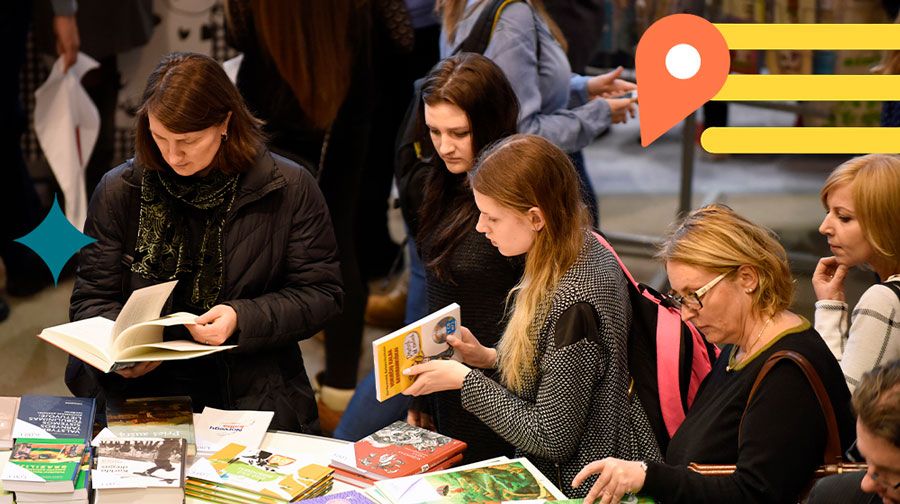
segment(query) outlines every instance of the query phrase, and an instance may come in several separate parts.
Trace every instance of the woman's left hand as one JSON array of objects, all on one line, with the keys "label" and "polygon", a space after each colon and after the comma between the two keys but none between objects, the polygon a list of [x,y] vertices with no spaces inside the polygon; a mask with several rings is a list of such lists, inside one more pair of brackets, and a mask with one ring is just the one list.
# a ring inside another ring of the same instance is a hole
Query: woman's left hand
[{"label": "woman's left hand", "polygon": [[450,360],[435,360],[413,366],[403,371],[405,375],[416,376],[415,382],[403,392],[403,394],[417,396],[441,391],[461,389],[465,378],[471,369],[458,361]]},{"label": "woman's left hand", "polygon": [[605,74],[592,77],[588,79],[587,88],[588,93],[591,98],[601,97],[602,98],[610,98],[620,96],[631,91],[637,90],[637,84],[623,80],[618,78],[624,69],[621,66],[616,69]]},{"label": "woman's left hand", "polygon": [[572,487],[579,487],[591,474],[600,474],[583,502],[586,504],[590,504],[596,501],[601,504],[617,504],[626,493],[637,493],[644,485],[646,474],[640,462],[628,461],[612,458],[607,458],[587,464],[575,477],[572,482]]},{"label": "woman's left hand", "polygon": [[234,332],[237,326],[237,315],[234,309],[230,306],[224,304],[214,306],[210,310],[198,317],[195,324],[186,326],[193,338],[197,342],[209,345],[216,346],[222,345]]}]

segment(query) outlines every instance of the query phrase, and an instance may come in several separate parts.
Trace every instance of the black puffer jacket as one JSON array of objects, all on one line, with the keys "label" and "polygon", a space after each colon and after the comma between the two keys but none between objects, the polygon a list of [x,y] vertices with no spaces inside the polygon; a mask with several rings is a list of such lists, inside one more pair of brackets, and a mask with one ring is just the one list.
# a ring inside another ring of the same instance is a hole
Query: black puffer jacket
[{"label": "black puffer jacket", "polygon": [[[224,280],[218,303],[230,304],[237,312],[237,330],[226,343],[239,345],[235,349],[188,361],[169,361],[139,379],[125,379],[114,373],[104,374],[71,358],[65,380],[75,395],[95,395],[102,398],[191,394],[196,411],[205,406],[275,411],[272,428],[303,432],[318,432],[317,408],[298,344],[341,311],[342,290],[334,236],[327,208],[313,176],[295,163],[267,152],[240,178],[236,198],[226,220],[223,236]],[[137,226],[142,168],[129,161],[109,172],[100,183],[90,204],[84,233],[98,240],[82,250],[70,309],[72,321],[97,316],[114,319],[133,290],[156,283],[130,271]]]}]

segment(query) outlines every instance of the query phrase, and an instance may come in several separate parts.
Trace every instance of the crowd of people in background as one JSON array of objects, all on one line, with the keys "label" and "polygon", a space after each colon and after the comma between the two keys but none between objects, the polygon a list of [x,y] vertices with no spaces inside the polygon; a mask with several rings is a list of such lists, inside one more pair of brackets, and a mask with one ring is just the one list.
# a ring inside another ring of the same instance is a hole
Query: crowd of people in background
[{"label": "crowd of people in background", "polygon": [[[526,456],[568,496],[609,504],[639,492],[662,502],[791,503],[809,495],[810,502],[900,502],[900,157],[882,154],[855,157],[835,168],[820,191],[825,214],[819,229],[833,254],[820,260],[811,279],[817,301],[812,322],[791,310],[796,286],[785,249],[774,232],[717,203],[697,209],[672,224],[657,253],[671,288],[664,301],[720,352],[668,446],[660,447],[629,373],[627,339],[633,318],[626,273],[598,239],[598,208],[581,151],[607,129],[636,117],[638,84],[621,79],[622,67],[594,77],[584,76],[586,33],[565,2],[470,0],[334,0],[326,7],[312,0],[226,0],[228,42],[244,55],[235,81],[209,56],[191,53],[166,54],[147,79],[134,126],[135,156],[113,169],[107,148],[97,149],[86,178],[92,195],[84,232],[96,240],[80,252],[69,313],[73,321],[100,315],[114,319],[134,289],[179,279],[168,310],[200,313],[196,325],[168,328],[166,336],[237,348],[188,361],[147,362],[105,374],[71,357],[64,376],[72,394],[106,399],[189,394],[195,407],[275,411],[272,428],[357,440],[399,419],[467,442],[466,463],[504,455]],[[415,95],[407,117],[416,138],[415,160],[396,173],[409,247],[407,323],[453,302],[461,304],[467,326],[447,339],[462,360],[433,360],[404,371],[417,379],[404,395],[379,404],[372,375],[358,378],[369,278],[385,274],[398,248],[387,240],[384,212],[395,170],[395,138],[405,125],[403,113]],[[2,121],[3,158],[13,163],[3,184],[6,213],[2,252],[11,293],[27,268],[8,241],[36,225],[38,202],[17,146],[23,121]],[[89,20],[91,2],[52,1],[56,51],[71,66],[80,43],[76,11]],[[3,2],[0,34],[20,67],[32,2]],[[98,49],[97,88],[117,89],[116,52],[147,42],[148,26],[122,46]],[[814,474],[834,451],[868,462],[868,470],[815,481]],[[323,332],[326,352],[324,372],[310,380],[297,342]],[[483,54],[461,51],[485,9],[498,8]],[[854,306],[848,305],[844,279],[857,266],[878,277]],[[3,117],[21,118],[17,83],[3,77]],[[896,50],[876,71],[897,73]],[[148,14],[149,2],[135,2],[133,14]]]}]

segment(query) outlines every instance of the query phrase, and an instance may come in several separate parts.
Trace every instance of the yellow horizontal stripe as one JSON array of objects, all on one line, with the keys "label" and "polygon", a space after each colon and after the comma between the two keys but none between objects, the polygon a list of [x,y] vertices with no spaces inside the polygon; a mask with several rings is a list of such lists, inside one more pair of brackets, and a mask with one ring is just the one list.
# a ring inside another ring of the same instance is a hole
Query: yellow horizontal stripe
[{"label": "yellow horizontal stripe", "polygon": [[882,24],[740,24],[723,23],[714,25],[723,34],[729,49],[768,49],[829,50],[900,49],[900,24],[887,23]]},{"label": "yellow horizontal stripe", "polygon": [[792,100],[815,101],[900,101],[900,75],[753,75],[731,74],[727,78],[723,88],[711,99],[723,101],[785,101]]},{"label": "yellow horizontal stripe", "polygon": [[705,130],[701,137],[701,146],[710,153],[755,154],[852,154],[881,153],[893,154],[900,153],[900,128],[870,127],[713,127]]}]

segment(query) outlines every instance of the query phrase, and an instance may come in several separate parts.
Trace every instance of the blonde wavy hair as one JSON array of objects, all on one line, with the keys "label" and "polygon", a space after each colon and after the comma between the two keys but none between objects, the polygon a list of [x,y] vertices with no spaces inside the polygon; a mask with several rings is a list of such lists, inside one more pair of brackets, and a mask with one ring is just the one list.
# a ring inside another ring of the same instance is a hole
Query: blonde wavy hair
[{"label": "blonde wavy hair", "polygon": [[736,213],[730,207],[720,204],[713,204],[693,211],[670,231],[655,257],[665,262],[675,261],[721,274],[732,272],[745,265],[754,269],[758,277],[758,287],[752,292],[752,307],[757,313],[770,317],[788,308],[793,301],[795,286],[785,251],[774,232],[767,228],[754,223]]},{"label": "blonde wavy hair", "polygon": [[849,185],[851,189],[855,212],[864,236],[878,256],[877,265],[886,267],[893,273],[900,273],[900,221],[897,216],[900,215],[900,157],[892,155],[871,154],[853,158],[840,165],[830,174],[820,192],[821,200],[827,211],[827,199],[830,192],[840,187]]},{"label": "blonde wavy hair", "polygon": [[544,226],[537,234],[533,244],[527,253],[525,269],[522,279],[510,292],[508,300],[513,306],[509,322],[498,345],[499,367],[504,385],[512,391],[519,392],[523,391],[525,378],[535,370],[535,347],[538,333],[546,319],[552,295],[561,277],[573,265],[581,250],[589,224],[588,212],[580,197],[580,186],[574,167],[566,154],[547,140],[535,135],[516,134],[496,143],[483,152],[469,176],[472,188],[480,193],[493,199],[499,204],[524,215],[533,207],[540,208],[544,218]]}]

